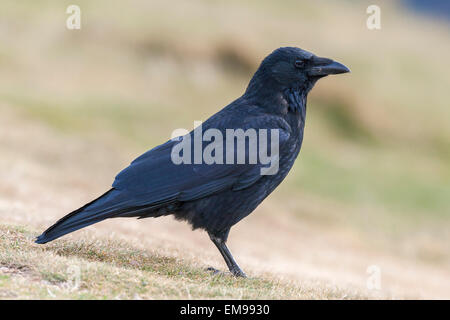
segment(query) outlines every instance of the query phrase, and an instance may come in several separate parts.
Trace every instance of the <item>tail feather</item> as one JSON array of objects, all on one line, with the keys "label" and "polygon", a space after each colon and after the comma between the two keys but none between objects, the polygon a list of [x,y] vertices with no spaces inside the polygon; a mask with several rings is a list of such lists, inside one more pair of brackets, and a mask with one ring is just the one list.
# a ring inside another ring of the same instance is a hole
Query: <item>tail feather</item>
[{"label": "tail feather", "polygon": [[35,241],[37,244],[43,244],[56,239],[64,235],[93,224],[109,218],[122,217],[144,217],[157,216],[157,209],[171,204],[175,201],[178,194],[164,195],[156,194],[157,197],[146,194],[130,194],[129,192],[112,188],[100,197],[63,217],[41,234]]},{"label": "tail feather", "polygon": [[114,217],[120,212],[122,208],[116,204],[110,199],[114,189],[111,189],[98,198],[78,209],[68,214],[59,220],[53,225],[46,230],[34,241],[39,244],[43,244],[60,237],[66,234],[77,230],[105,219]]}]

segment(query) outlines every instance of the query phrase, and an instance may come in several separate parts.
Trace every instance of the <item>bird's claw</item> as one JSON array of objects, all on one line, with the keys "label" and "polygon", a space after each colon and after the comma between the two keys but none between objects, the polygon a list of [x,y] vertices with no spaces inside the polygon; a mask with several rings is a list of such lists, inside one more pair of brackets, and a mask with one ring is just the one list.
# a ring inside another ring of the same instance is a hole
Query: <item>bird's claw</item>
[{"label": "bird's claw", "polygon": [[209,268],[204,269],[212,275],[215,276],[222,276],[227,275],[227,273],[223,271],[216,269],[212,267],[207,267]]},{"label": "bird's claw", "polygon": [[238,269],[234,269],[229,271],[236,277],[247,278],[247,276],[242,270]]},{"label": "bird's claw", "polygon": [[233,275],[234,277],[238,277],[247,278],[247,275],[241,270],[235,270],[237,269],[230,270],[230,273],[222,271],[219,270],[212,267],[209,267],[205,269],[213,275],[216,276]]}]

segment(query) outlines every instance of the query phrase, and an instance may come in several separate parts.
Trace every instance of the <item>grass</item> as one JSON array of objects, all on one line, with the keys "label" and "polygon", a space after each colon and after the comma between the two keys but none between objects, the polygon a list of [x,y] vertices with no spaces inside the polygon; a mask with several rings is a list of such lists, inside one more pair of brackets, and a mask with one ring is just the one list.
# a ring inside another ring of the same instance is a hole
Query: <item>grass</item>
[{"label": "grass", "polygon": [[312,150],[301,155],[302,161],[297,164],[299,173],[292,180],[292,184],[296,184],[300,188],[307,185],[305,192],[323,196],[341,202],[354,205],[365,204],[374,207],[381,205],[392,213],[400,215],[405,219],[405,214],[411,218],[424,212],[428,213],[428,218],[449,218],[450,206],[448,200],[450,193],[447,175],[439,176],[415,172],[408,167],[403,168],[380,165],[389,153],[389,150],[370,150],[366,152],[374,157],[366,163],[354,163],[349,166],[348,159],[330,159],[327,153]]},{"label": "grass", "polygon": [[35,299],[191,299],[298,299],[319,298],[328,299],[367,298],[356,290],[351,293],[346,290],[312,281],[304,284],[295,284],[279,280],[270,275],[260,275],[247,279],[235,278],[228,274],[212,275],[206,271],[206,267],[192,261],[163,256],[155,251],[136,249],[123,242],[102,240],[73,242],[61,240],[43,246],[32,243],[36,233],[18,226],[2,225],[0,229],[0,298]]}]

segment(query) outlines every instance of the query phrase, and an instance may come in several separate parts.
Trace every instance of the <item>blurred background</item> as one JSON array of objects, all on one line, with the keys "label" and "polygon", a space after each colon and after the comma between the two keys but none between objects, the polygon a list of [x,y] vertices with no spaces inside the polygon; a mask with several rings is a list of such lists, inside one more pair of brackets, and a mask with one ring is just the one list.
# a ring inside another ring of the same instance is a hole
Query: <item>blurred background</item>
[{"label": "blurred background", "polygon": [[[366,289],[368,267],[375,265],[381,270],[381,289],[370,294],[386,297],[450,297],[450,28],[449,1],[255,1],[105,1],[24,1],[2,0],[0,10],[0,224],[11,223],[43,229],[60,217],[99,195],[110,186],[115,175],[139,154],[168,139],[175,128],[192,128],[195,120],[204,120],[241,95],[261,60],[274,49],[283,46],[296,46],[343,63],[351,69],[352,74],[322,79],[310,93],[304,143],[300,155],[287,179],[254,213],[232,229],[229,243],[236,258],[247,272],[254,275],[267,274],[300,283],[313,279],[347,288]],[[224,268],[223,263],[205,234],[170,218],[135,222],[131,219],[106,221],[69,236],[74,239],[85,237],[116,237],[172,255]],[[81,7],[81,30],[66,29],[67,8],[71,3]],[[377,4],[381,10],[381,30],[369,30],[366,25],[368,5]]]}]

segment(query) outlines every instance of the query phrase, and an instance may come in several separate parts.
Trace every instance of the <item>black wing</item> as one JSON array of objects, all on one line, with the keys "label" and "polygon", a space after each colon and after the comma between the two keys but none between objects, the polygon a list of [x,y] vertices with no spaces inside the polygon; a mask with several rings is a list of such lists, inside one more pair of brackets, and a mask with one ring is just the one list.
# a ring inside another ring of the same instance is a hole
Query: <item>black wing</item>
[{"label": "black wing", "polygon": [[[248,164],[248,145],[246,145],[246,164],[174,164],[171,158],[172,149],[180,140],[173,141],[171,140],[147,152],[132,162],[128,167],[118,174],[113,185],[114,189],[121,190],[145,197],[147,204],[169,201],[188,201],[198,199],[229,188],[240,190],[250,186],[261,178],[261,169],[268,166],[260,163]],[[241,126],[232,123],[222,123],[218,129],[225,133],[227,124],[232,128],[240,128],[244,130],[251,128],[255,129],[262,128],[271,128],[279,130],[279,149],[289,138],[289,130],[280,127],[279,120],[268,117],[258,117],[249,122],[244,119],[240,121]],[[234,154],[238,153],[236,143],[234,149]]]},{"label": "black wing", "polygon": [[[171,157],[172,149],[179,141],[171,140],[164,144],[152,149],[136,159],[128,167],[118,174],[113,184],[113,188],[97,199],[62,218],[37,238],[36,243],[45,243],[69,233],[108,218],[127,216],[140,216],[147,214],[149,209],[156,208],[180,201],[191,201],[208,196],[226,189],[239,190],[245,189],[252,185],[262,177],[261,170],[265,165],[260,163],[248,164],[248,151],[245,164],[174,164]],[[280,122],[273,119],[264,117],[250,119],[243,118],[240,122],[243,130],[250,128],[272,128],[279,129],[279,149],[281,150],[289,137],[288,127],[280,130]],[[216,122],[216,126],[225,132],[225,128],[240,128],[232,118],[225,122]],[[277,161],[277,155],[273,155],[274,161]],[[209,126],[213,127],[210,120]],[[234,148],[236,153],[237,144]]]}]

